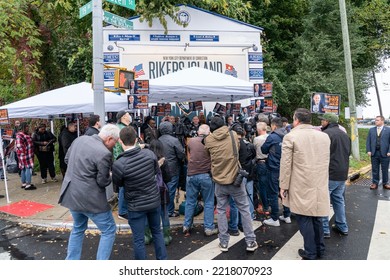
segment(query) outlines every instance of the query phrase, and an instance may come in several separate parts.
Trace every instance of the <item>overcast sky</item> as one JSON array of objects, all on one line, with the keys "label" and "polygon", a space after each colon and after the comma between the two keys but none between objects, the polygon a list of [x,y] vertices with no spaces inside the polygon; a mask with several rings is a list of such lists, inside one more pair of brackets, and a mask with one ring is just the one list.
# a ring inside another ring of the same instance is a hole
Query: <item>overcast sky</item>
[{"label": "overcast sky", "polygon": [[[377,73],[376,75],[377,83],[380,94],[381,103],[384,117],[386,118],[390,118],[390,60],[387,61],[387,72]],[[370,107],[363,107],[363,118],[369,118],[374,117],[380,114],[377,97],[374,86],[369,89],[369,93],[367,97],[370,101],[369,100]]]}]

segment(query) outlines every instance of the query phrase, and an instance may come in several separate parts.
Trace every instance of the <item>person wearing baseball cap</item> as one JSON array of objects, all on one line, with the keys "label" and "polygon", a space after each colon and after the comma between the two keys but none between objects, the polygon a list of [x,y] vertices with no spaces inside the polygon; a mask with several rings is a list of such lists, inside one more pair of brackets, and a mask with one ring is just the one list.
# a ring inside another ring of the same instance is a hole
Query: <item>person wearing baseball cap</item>
[{"label": "person wearing baseball cap", "polygon": [[[330,199],[335,215],[335,224],[332,225],[332,229],[337,233],[343,236],[348,235],[348,226],[346,218],[345,209],[344,193],[345,191],[345,182],[348,178],[349,162],[349,156],[351,152],[351,141],[348,135],[341,130],[340,129],[338,123],[339,117],[333,113],[326,113],[318,118],[321,119],[321,130],[328,135],[331,141],[330,150],[329,177],[329,191]],[[324,238],[330,238],[329,218],[324,216],[323,221]]]}]

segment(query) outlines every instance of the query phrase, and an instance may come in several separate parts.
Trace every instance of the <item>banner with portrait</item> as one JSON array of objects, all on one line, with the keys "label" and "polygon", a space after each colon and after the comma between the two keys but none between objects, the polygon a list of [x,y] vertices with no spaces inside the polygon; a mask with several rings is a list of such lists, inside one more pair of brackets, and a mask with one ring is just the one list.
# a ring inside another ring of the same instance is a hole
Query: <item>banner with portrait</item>
[{"label": "banner with portrait", "polygon": [[7,109],[1,109],[0,112],[0,125],[6,125],[10,124],[9,118],[8,111]]},{"label": "banner with portrait", "polygon": [[340,94],[333,94],[323,93],[313,92],[311,98],[311,104],[310,109],[312,113],[320,114],[329,113],[334,113],[338,115],[340,114],[341,96]]},{"label": "banner with portrait", "polygon": [[127,102],[128,100],[128,108],[129,110],[144,109],[148,109],[148,95],[136,95],[130,94],[132,95],[128,95]]}]

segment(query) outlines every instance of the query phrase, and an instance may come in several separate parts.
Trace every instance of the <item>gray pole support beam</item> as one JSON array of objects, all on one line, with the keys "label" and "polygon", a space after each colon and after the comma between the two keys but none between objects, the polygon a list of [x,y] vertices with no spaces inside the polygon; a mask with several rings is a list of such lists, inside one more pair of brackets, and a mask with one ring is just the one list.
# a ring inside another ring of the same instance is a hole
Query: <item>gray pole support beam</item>
[{"label": "gray pole support beam", "polygon": [[105,102],[104,91],[103,54],[103,19],[102,4],[102,0],[93,0],[93,23],[92,21],[93,27],[93,79],[94,101],[94,114],[100,115],[100,120],[103,121],[105,120]]},{"label": "gray pole support beam", "polygon": [[360,161],[359,146],[359,140],[357,122],[357,116],[355,100],[355,96],[353,74],[350,47],[348,27],[346,9],[345,0],[339,0],[340,12],[343,42],[344,53],[346,72],[346,76],[348,92],[349,103],[350,111],[351,139],[352,143],[352,155],[356,160]]},{"label": "gray pole support beam", "polygon": [[378,89],[378,85],[377,84],[375,71],[374,70],[372,71],[374,82],[375,88],[378,102],[379,110],[381,116],[385,116],[383,114],[381,103],[380,94]]}]

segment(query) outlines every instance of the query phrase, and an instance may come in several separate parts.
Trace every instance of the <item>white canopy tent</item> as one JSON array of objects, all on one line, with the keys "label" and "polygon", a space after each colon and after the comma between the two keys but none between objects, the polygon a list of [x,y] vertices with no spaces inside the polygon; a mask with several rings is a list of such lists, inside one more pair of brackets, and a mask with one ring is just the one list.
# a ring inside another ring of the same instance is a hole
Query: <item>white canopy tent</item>
[{"label": "white canopy tent", "polygon": [[226,102],[235,101],[252,97],[253,95],[253,83],[225,74],[202,68],[192,67],[177,72],[154,79],[149,82],[150,91],[149,102],[153,103],[197,101],[210,102],[208,101],[219,102],[217,101]]},{"label": "white canopy tent", "polygon": [[[151,80],[149,84],[150,88],[149,101],[151,103],[183,102],[190,101],[217,102],[230,102],[248,98],[253,96],[253,83],[236,78],[232,76],[202,68],[193,67]],[[94,94],[90,83],[83,82],[80,83],[49,91],[0,107],[0,109],[8,109],[8,114],[10,118],[46,118],[63,114],[82,113],[94,113]],[[105,112],[115,112],[127,109],[127,100],[125,94],[118,95],[110,92],[105,92]]]},{"label": "white canopy tent", "polygon": [[[10,118],[47,118],[50,116],[57,116],[61,114],[84,113],[94,113],[94,94],[90,83],[83,82],[80,83],[45,92],[19,101],[2,106],[0,109],[8,109],[8,114]],[[126,97],[110,92],[105,92],[105,109],[107,112],[114,111],[125,110],[127,107]]]}]

